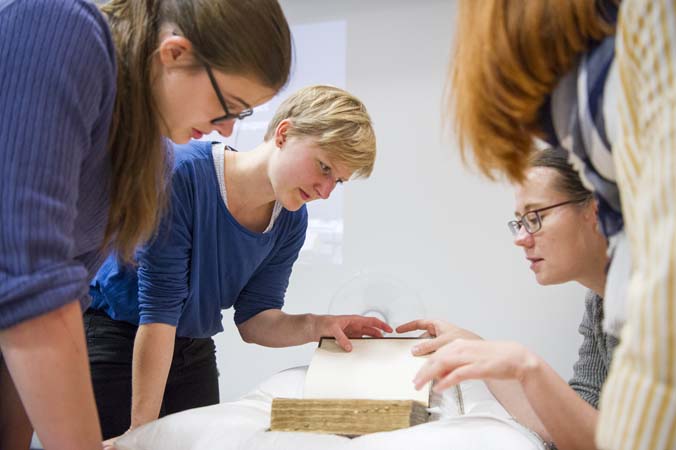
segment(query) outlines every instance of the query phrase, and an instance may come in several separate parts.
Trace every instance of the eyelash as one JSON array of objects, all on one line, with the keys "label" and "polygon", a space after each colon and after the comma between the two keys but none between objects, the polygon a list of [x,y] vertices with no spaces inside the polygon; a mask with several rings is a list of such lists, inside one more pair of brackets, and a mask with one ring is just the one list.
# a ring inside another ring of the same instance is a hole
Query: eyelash
[{"label": "eyelash", "polygon": [[[325,164],[321,161],[318,161],[321,172],[325,175],[329,175],[331,172],[331,167]],[[343,184],[344,181],[341,179],[337,179],[336,182],[338,184]]]}]

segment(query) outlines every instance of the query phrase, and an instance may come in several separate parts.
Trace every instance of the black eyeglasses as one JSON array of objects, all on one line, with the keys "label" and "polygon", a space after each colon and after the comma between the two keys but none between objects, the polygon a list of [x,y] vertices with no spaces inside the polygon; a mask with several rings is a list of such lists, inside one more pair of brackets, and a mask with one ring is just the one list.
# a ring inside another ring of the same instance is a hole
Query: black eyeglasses
[{"label": "black eyeglasses", "polygon": [[519,220],[510,220],[507,225],[513,236],[517,236],[522,226],[524,227],[529,234],[533,234],[540,230],[542,226],[542,219],[540,215],[540,212],[569,204],[577,203],[581,203],[587,200],[587,198],[584,199],[570,200],[534,210],[529,211],[523,214]]},{"label": "black eyeglasses", "polygon": [[248,107],[242,111],[238,114],[230,113],[224,98],[217,84],[211,68],[206,62],[204,65],[206,69],[208,75],[213,88],[225,113],[225,115],[216,118],[210,121],[211,124],[217,125],[222,123],[228,120],[243,119],[252,115],[254,110],[246,105]]}]

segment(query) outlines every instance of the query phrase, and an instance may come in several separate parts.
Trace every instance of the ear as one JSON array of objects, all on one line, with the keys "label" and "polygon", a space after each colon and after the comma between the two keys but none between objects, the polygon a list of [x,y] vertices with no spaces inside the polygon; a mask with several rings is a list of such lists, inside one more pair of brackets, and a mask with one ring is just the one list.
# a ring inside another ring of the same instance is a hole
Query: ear
[{"label": "ear", "polygon": [[586,219],[597,229],[599,225],[598,216],[598,201],[594,198],[589,201],[589,204],[585,208],[584,214]]},{"label": "ear", "polygon": [[191,42],[183,36],[171,35],[161,40],[158,50],[159,58],[162,64],[167,67],[184,66],[194,63],[194,56]]},{"label": "ear", "polygon": [[278,148],[282,148],[282,146],[286,143],[287,137],[287,133],[291,126],[291,122],[290,119],[283,119],[278,125],[275,131],[274,140],[275,138],[275,144]]}]

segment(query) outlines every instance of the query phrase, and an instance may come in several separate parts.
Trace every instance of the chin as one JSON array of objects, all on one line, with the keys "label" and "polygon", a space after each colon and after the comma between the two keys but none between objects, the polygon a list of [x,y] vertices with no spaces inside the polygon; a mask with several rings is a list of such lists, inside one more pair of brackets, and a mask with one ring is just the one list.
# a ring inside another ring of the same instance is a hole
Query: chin
[{"label": "chin", "polygon": [[192,135],[184,130],[179,130],[173,129],[175,130],[168,130],[168,133],[164,136],[176,144],[187,144],[192,139]]},{"label": "chin", "polygon": [[191,137],[173,136],[173,135],[168,138],[171,140],[171,141],[177,144],[186,144],[191,141]]},{"label": "chin", "polygon": [[537,273],[536,278],[537,283],[544,286],[552,284],[552,283],[548,281],[546,277],[538,274]]},{"label": "chin", "polygon": [[299,201],[294,202],[282,201],[282,206],[287,210],[291,212],[293,212],[298,210],[305,204],[302,202],[297,202]]},{"label": "chin", "polygon": [[541,272],[536,274],[536,279],[539,284],[544,286],[561,284],[570,281],[569,279],[564,279],[559,276],[554,276],[551,274]]}]

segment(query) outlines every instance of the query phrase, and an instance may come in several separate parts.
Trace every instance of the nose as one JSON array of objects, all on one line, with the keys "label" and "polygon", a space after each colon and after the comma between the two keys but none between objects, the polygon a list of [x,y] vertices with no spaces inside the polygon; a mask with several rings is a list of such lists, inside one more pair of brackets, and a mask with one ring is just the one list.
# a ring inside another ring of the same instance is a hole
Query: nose
[{"label": "nose", "polygon": [[532,247],[534,243],[534,239],[532,234],[528,233],[523,225],[514,238],[514,245],[519,246],[526,248]]},{"label": "nose", "polygon": [[232,135],[234,127],[235,121],[235,119],[231,119],[215,125],[216,129],[216,131],[220,134],[225,137],[229,137]]},{"label": "nose", "polygon": [[326,177],[322,182],[316,185],[315,189],[320,198],[324,199],[328,199],[336,185],[336,181],[332,178]]}]

